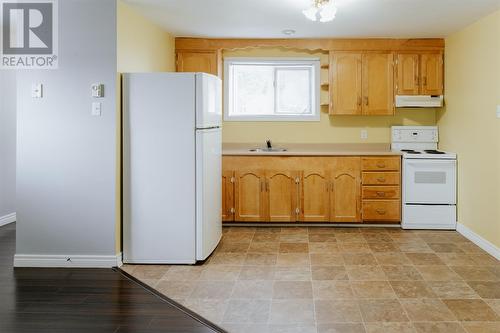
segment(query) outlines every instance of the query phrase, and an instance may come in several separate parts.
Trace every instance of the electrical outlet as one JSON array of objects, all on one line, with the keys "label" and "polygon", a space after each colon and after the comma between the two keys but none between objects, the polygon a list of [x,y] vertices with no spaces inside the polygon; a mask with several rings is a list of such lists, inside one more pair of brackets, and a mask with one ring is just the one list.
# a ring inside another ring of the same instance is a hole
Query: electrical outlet
[{"label": "electrical outlet", "polygon": [[360,137],[363,141],[364,140],[368,139],[368,131],[366,129],[362,129],[360,133]]}]

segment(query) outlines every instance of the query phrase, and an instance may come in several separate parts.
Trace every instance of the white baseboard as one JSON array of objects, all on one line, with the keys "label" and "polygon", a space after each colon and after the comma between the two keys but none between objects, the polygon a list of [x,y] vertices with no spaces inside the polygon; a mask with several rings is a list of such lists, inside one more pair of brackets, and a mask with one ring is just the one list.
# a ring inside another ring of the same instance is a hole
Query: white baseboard
[{"label": "white baseboard", "polygon": [[500,260],[500,248],[490,242],[477,234],[467,227],[461,223],[457,223],[457,231],[465,237],[471,241],[498,260]]},{"label": "white baseboard", "polygon": [[0,217],[0,226],[6,225],[10,223],[12,223],[16,221],[16,213],[12,213]]},{"label": "white baseboard", "polygon": [[14,255],[14,267],[43,267],[66,268],[105,268],[118,267],[122,265],[122,258],[121,254],[105,256],[87,255],[40,255],[18,254]]}]

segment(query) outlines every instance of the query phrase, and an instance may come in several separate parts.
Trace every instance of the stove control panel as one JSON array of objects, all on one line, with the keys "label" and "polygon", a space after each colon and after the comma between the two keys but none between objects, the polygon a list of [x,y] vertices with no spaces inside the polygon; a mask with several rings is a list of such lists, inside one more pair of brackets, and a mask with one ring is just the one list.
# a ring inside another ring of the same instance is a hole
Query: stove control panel
[{"label": "stove control panel", "polygon": [[392,143],[438,143],[438,130],[437,126],[393,126],[391,129],[392,133],[392,137],[391,139]]}]

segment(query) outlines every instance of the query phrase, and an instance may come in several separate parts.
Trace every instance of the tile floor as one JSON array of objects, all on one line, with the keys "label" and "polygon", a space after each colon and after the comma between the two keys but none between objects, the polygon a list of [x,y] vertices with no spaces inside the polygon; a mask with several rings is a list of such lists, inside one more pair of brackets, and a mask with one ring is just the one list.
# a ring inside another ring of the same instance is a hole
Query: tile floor
[{"label": "tile floor", "polygon": [[500,262],[457,233],[448,231],[404,231],[398,228],[349,228],[299,227],[276,228],[230,227],[224,229],[223,240],[214,253],[203,265],[191,266],[145,265],[125,265],[123,269],[154,288],[231,332],[238,333],[294,332],[298,333],[369,332],[462,332],[477,333],[500,332]]}]

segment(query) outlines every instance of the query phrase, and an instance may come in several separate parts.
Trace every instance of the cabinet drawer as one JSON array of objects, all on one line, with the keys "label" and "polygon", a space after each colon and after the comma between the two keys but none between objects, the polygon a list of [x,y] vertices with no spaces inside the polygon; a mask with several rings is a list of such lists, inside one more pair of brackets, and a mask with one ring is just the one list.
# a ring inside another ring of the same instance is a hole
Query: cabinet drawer
[{"label": "cabinet drawer", "polygon": [[400,186],[363,186],[362,191],[362,199],[400,199]]},{"label": "cabinet drawer", "polygon": [[400,171],[400,157],[368,157],[362,159],[362,171]]},{"label": "cabinet drawer", "polygon": [[400,185],[400,172],[362,172],[362,185]]},{"label": "cabinet drawer", "polygon": [[399,200],[388,201],[374,200],[364,200],[362,208],[363,221],[400,221],[400,215],[401,205]]}]

